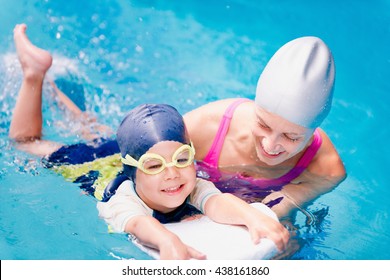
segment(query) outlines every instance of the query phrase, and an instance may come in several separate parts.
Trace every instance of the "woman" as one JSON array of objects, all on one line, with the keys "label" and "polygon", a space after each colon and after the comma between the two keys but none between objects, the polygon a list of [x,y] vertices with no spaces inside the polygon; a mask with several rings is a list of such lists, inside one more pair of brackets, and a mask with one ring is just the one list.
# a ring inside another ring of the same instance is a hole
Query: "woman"
[{"label": "woman", "polygon": [[346,171],[339,155],[326,133],[319,127],[330,111],[334,86],[335,70],[333,58],[329,49],[321,39],[314,37],[302,37],[289,42],[279,49],[267,64],[258,81],[255,101],[244,99],[226,99],[207,104],[184,115],[186,124],[197,152],[196,160],[200,161],[201,170],[200,174],[219,183],[220,189],[238,194],[247,201],[259,200],[268,205],[281,217],[291,214],[292,210],[306,205],[322,194],[330,191],[346,177]]}]

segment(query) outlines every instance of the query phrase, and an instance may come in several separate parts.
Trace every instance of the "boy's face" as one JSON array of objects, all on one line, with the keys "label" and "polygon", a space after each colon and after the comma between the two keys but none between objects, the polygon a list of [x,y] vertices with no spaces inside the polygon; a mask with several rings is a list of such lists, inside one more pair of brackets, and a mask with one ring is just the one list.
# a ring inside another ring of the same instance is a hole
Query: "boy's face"
[{"label": "boy's face", "polygon": [[[196,181],[196,173],[194,164],[193,163],[188,166],[181,168],[174,166],[167,167],[158,174],[149,175],[138,169],[136,172],[136,192],[145,203],[152,209],[165,213],[172,211],[182,204],[195,187]],[[150,148],[147,153],[157,154],[164,158],[167,164],[172,162],[172,157],[178,149],[182,147],[183,143],[171,141],[162,141]]]}]

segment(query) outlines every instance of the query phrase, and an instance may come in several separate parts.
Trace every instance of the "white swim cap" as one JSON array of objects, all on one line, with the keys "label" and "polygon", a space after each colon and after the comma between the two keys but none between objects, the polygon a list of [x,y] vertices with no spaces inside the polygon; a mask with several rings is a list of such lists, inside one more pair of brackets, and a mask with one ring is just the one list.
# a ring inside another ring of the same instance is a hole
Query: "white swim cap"
[{"label": "white swim cap", "polygon": [[255,103],[269,112],[277,114],[291,122],[307,128],[313,128],[318,127],[329,113],[331,106],[333,92],[335,73],[334,61],[329,49],[323,41],[316,37],[302,37],[291,41],[280,48],[269,61],[258,80]]}]

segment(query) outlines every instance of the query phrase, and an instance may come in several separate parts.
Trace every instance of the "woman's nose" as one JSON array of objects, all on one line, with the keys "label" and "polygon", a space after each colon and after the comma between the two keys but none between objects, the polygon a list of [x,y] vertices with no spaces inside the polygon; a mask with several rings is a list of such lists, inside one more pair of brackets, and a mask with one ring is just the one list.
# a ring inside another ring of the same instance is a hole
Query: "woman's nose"
[{"label": "woman's nose", "polygon": [[274,135],[269,135],[265,137],[264,137],[262,141],[262,145],[265,151],[269,153],[272,152],[274,152],[278,150],[280,145],[279,142],[279,137]]}]

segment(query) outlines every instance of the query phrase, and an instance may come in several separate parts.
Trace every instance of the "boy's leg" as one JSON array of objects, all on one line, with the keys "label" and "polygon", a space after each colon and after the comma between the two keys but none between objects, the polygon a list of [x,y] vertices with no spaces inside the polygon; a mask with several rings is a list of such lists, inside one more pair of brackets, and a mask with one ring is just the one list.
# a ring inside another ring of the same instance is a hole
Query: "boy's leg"
[{"label": "boy's leg", "polygon": [[47,71],[50,67],[52,62],[51,54],[46,51],[38,48],[31,43],[26,35],[26,24],[15,25],[14,32],[14,39],[19,60],[20,61],[23,73],[23,79],[14,110],[9,133],[10,138],[12,138],[18,141],[29,141],[40,138],[42,134],[42,114],[41,110],[42,96],[42,87],[44,78]]},{"label": "boy's leg", "polygon": [[[14,110],[9,133],[9,137],[17,141],[19,149],[38,155],[43,155],[50,154],[62,146],[58,143],[41,140],[42,132],[42,89],[45,76],[52,63],[52,57],[50,53],[33,45],[28,38],[26,34],[26,24],[20,24],[15,26],[14,31],[14,39],[18,56],[22,67],[23,75],[23,79]],[[79,108],[61,91],[52,83],[54,89],[57,94],[59,99],[72,114],[74,118],[80,120],[83,126],[81,133],[83,138],[90,140],[103,135],[108,135],[113,132],[106,126],[97,123],[95,119],[90,117]]]},{"label": "boy's leg", "polygon": [[33,45],[29,40],[25,33],[26,29],[26,24],[20,24],[15,26],[14,31],[14,40],[18,56],[23,72],[23,79],[14,110],[9,132],[9,137],[17,141],[19,149],[38,155],[45,155],[50,154],[59,148],[61,145],[53,142],[40,140],[42,133],[42,87],[44,78],[47,71],[50,67],[52,62],[52,57],[50,53]]}]

